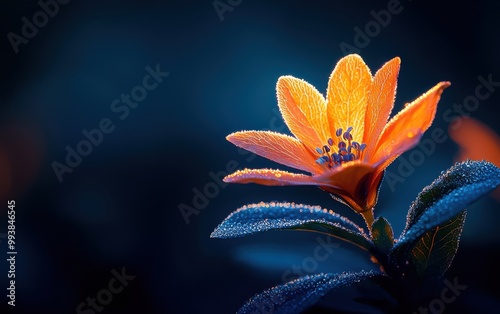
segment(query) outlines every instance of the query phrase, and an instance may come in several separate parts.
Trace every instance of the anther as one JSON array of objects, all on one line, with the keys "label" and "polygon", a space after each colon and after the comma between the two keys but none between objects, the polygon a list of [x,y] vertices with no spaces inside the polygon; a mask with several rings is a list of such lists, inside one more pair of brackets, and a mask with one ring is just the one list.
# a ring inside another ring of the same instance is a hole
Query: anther
[{"label": "anther", "polygon": [[367,145],[364,143],[353,141],[353,136],[351,133],[354,127],[348,127],[345,131],[341,128],[336,129],[335,134],[338,138],[338,143],[334,146],[335,142],[332,138],[328,138],[327,145],[324,145],[320,148],[315,149],[320,156],[316,161],[316,163],[327,166],[329,168],[333,168],[342,165],[343,163],[353,161],[362,158],[362,154]]},{"label": "anther", "polygon": [[340,163],[341,159],[340,158],[341,156],[339,154],[335,153],[331,155],[332,158],[335,163]]},{"label": "anther", "polygon": [[344,140],[348,140],[349,141],[353,139],[352,135],[348,132],[346,131],[343,135]]}]

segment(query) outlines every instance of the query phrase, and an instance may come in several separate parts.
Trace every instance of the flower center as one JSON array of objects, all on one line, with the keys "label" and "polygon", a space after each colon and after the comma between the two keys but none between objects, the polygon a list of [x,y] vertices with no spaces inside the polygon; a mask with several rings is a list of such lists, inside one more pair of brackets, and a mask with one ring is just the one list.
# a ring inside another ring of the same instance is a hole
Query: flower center
[{"label": "flower center", "polygon": [[349,127],[343,134],[342,128],[337,129],[335,134],[338,140],[338,144],[336,146],[333,139],[329,138],[326,145],[321,148],[316,148],[316,150],[320,156],[316,161],[317,164],[326,165],[329,169],[347,162],[360,159],[365,148],[366,148],[366,144],[353,141],[352,133],[353,127]]}]

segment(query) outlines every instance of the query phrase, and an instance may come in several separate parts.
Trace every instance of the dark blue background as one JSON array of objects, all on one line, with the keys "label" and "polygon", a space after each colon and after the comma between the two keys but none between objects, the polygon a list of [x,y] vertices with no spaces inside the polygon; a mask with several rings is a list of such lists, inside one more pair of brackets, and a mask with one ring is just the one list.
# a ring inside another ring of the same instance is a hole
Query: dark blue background
[{"label": "dark blue background", "polygon": [[[271,162],[239,151],[224,138],[228,133],[246,129],[272,129],[287,133],[276,113],[275,83],[280,75],[293,75],[306,80],[323,92],[335,63],[344,55],[339,43],[354,45],[355,27],[363,29],[373,18],[369,11],[386,9],[387,1],[243,1],[220,19],[211,1],[72,1],[62,7],[16,55],[6,35],[10,32],[20,34],[23,15],[30,19],[40,8],[35,0],[1,4],[2,34],[0,134],[0,198],[4,205],[7,199],[16,199],[17,263],[17,313],[74,313],[79,303],[96,294],[112,279],[111,269],[125,269],[136,278],[104,308],[103,313],[232,313],[255,293],[282,282],[283,273],[313,254],[317,234],[277,232],[230,240],[209,239],[210,232],[233,210],[247,203],[276,200],[319,205],[335,210],[362,225],[362,219],[315,187],[267,187],[252,185],[232,185],[217,189],[204,208],[186,224],[179,210],[180,203],[193,207],[193,189],[202,190],[213,181],[210,172],[222,175],[228,164],[239,168],[279,167]],[[473,93],[480,75],[500,81],[498,9],[493,1],[443,4],[439,2],[401,1],[402,12],[391,16],[391,21],[359,51],[373,73],[387,60],[399,55],[402,61],[395,112],[442,79],[453,83],[444,93],[432,128],[448,129],[443,112]],[[459,251],[447,277],[456,277],[469,287],[453,306],[486,309],[500,304],[495,279],[500,275],[493,256],[499,253],[498,203],[487,197],[470,208]],[[387,216],[397,235],[402,231],[408,206],[420,190],[451,165],[458,147],[448,139],[392,191],[384,181],[375,214]],[[59,183],[51,165],[55,161],[64,162],[67,144],[73,148],[84,138],[81,131],[97,128],[102,118],[110,118],[115,128]],[[147,66],[156,67],[171,74],[122,120],[110,107],[113,101],[142,82]],[[364,254],[341,242],[335,254],[319,265],[316,272],[375,269]],[[500,133],[497,111],[500,95],[496,91],[471,114]],[[1,252],[0,273],[2,309],[10,310],[5,295],[7,264]],[[6,206],[0,206],[0,232],[6,232]],[[395,173],[401,160],[396,160],[389,170]],[[2,252],[8,250],[2,238]]]}]

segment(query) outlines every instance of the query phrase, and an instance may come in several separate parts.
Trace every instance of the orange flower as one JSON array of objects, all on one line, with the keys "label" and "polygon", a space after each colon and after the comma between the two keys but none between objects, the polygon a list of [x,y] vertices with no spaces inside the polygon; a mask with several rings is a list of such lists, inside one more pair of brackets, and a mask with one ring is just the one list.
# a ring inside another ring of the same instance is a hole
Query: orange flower
[{"label": "orange flower", "polygon": [[[500,136],[484,124],[474,119],[465,117],[457,119],[454,123],[450,125],[449,130],[450,137],[459,145],[460,151],[454,161],[463,161],[468,159],[477,160],[486,160],[500,167]],[[492,196],[500,202],[500,188],[498,188],[493,192]]]},{"label": "orange flower", "polygon": [[266,169],[244,169],[227,176],[223,181],[233,183],[256,183],[266,185],[315,185],[330,193],[337,199],[363,215],[369,227],[373,220],[373,209],[377,200],[379,187],[386,167],[402,153],[414,147],[431,124],[434,118],[438,101],[443,90],[451,84],[442,81],[407,106],[387,123],[393,105],[401,59],[397,57],[388,62],[372,77],[370,70],[359,55],[353,54],[340,59],[330,77],[327,88],[326,99],[311,85],[303,80],[288,76],[280,77],[277,83],[277,95],[279,107],[284,120],[294,137],[269,131],[243,131],[230,134],[226,139],[235,145],[281,164],[307,172],[312,175],[291,173],[286,171]]}]

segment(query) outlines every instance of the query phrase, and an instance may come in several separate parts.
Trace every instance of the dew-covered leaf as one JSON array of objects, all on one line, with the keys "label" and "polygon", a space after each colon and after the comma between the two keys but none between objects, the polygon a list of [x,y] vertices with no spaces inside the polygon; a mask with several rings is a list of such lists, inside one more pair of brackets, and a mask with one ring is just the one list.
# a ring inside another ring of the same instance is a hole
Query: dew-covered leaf
[{"label": "dew-covered leaf", "polygon": [[355,283],[376,276],[381,276],[381,274],[371,272],[360,271],[362,272],[348,272],[340,274],[320,274],[305,276],[282,285],[276,286],[261,293],[248,300],[244,306],[236,313],[241,314],[270,313],[277,314],[282,313],[286,314],[302,312],[316,303],[324,296],[335,289]]},{"label": "dew-covered leaf", "polygon": [[495,189],[500,183],[500,169],[488,162],[481,161],[466,161],[455,165],[443,173],[430,185],[425,188],[418,196],[411,206],[407,218],[407,224],[402,235],[394,246],[391,254],[393,259],[404,259],[416,242],[427,232],[438,226],[445,224],[450,220],[455,217],[469,205],[481,197]]},{"label": "dew-covered leaf", "polygon": [[[427,212],[433,204],[441,200],[461,187],[468,194],[464,198],[465,202],[471,203],[490,191],[500,184],[500,169],[488,162],[482,161],[466,161],[461,163],[456,164],[446,171],[441,174],[433,183],[423,189],[411,205],[407,217],[407,221],[404,233],[417,223],[423,214]],[[474,189],[477,185],[478,190]],[[455,214],[454,216],[458,214],[458,210]],[[461,208],[460,211],[466,208]]]},{"label": "dew-covered leaf", "polygon": [[424,234],[413,248],[410,254],[411,259],[416,268],[417,274],[422,277],[426,276],[437,277],[441,277],[451,264],[459,245],[459,241],[465,220],[466,214],[465,209],[455,217],[442,225],[434,228]]},{"label": "dew-covered leaf", "polygon": [[371,251],[374,246],[362,229],[348,219],[333,212],[318,206],[314,206],[290,203],[284,203],[274,202],[266,203],[262,202],[257,204],[246,205],[232,213],[212,232],[211,238],[232,238],[265,231],[280,229],[287,229],[313,231],[327,234],[352,243],[366,250]]}]

